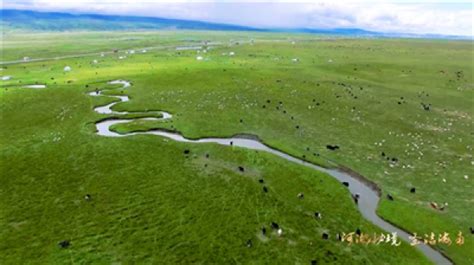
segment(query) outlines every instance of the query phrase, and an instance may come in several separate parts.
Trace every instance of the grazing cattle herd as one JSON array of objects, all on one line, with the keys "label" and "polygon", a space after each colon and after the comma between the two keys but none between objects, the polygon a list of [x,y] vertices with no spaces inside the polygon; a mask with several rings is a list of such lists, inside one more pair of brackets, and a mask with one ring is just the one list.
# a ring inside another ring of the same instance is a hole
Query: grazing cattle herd
[{"label": "grazing cattle herd", "polygon": [[[279,237],[283,236],[283,228],[276,222],[274,221],[270,223],[270,227],[275,234]],[[267,229],[265,226],[261,226],[260,231],[262,237],[268,237]],[[253,242],[251,238],[244,243],[247,248],[253,248]],[[313,215],[316,220],[322,219],[322,215],[320,211],[316,211]],[[321,238],[324,240],[329,240],[329,235],[326,231],[321,234]],[[355,203],[357,204],[359,197],[360,199],[360,194],[357,193],[352,195]],[[301,200],[305,198],[304,192],[301,192],[296,195],[297,198]],[[244,173],[246,169],[242,166],[238,166],[237,169],[239,172]],[[259,178],[257,182],[263,185],[265,182],[263,178]],[[264,193],[268,193],[269,189],[264,185],[262,188]],[[185,149],[183,153],[187,155],[191,153],[189,149]],[[342,239],[339,233],[335,236],[337,240],[341,241]],[[361,231],[358,227],[354,232],[359,235],[361,234]],[[393,200],[393,198],[389,193],[386,197],[390,200]],[[341,183],[348,188],[349,184],[345,181]],[[311,264],[317,264],[317,260],[313,260]],[[209,158],[209,154],[207,152],[204,157]],[[228,144],[232,145],[232,141]],[[306,149],[309,151],[309,147]],[[89,194],[85,196],[90,196]]]},{"label": "grazing cattle herd", "polygon": [[[385,139],[378,138],[375,143],[377,149],[372,150],[367,160],[381,161],[388,169],[380,172],[383,176],[382,172],[387,176],[393,174],[390,168],[414,169],[414,164],[429,152],[423,149],[423,145],[428,146],[434,150],[438,150],[440,146],[425,139],[423,133],[403,132],[398,132],[390,131],[389,136],[398,137],[393,139],[408,139],[413,140],[405,145],[401,151],[395,151],[391,146],[387,146]],[[289,100],[280,101],[283,97],[270,98],[264,97],[255,100],[254,106],[258,111],[262,111],[283,114],[287,122],[292,122],[288,127],[288,131],[298,136],[303,135],[310,126],[302,119],[302,115],[296,111],[294,106],[290,106]],[[304,143],[303,148],[299,149],[300,155],[304,160],[312,155],[315,157],[334,156],[342,155],[346,152],[354,151],[349,144],[337,138],[333,139],[327,138],[317,147],[308,147],[308,143]],[[334,90],[334,98],[339,101],[346,97],[354,103],[354,100],[363,101],[365,97],[363,93],[370,89],[370,85],[364,85],[352,84],[348,81],[340,82],[332,81],[332,84],[340,90]],[[281,225],[274,221],[266,225],[259,224],[256,229],[259,236],[268,239],[275,235],[284,238],[291,233],[291,229],[287,228],[287,223],[275,217]],[[418,117],[425,115],[430,115],[440,111],[436,101],[432,101],[429,94],[423,91],[418,93],[418,99],[412,104],[416,109]],[[422,206],[428,208],[431,213],[442,214],[450,213],[447,201],[454,205],[453,201],[441,199],[436,197],[423,200]],[[312,98],[316,95],[311,95],[307,98],[302,97],[305,103],[302,103],[305,109],[312,110],[324,108],[326,106],[330,106],[332,111],[338,111],[342,109],[341,105],[335,104],[329,100],[325,101],[320,98]],[[258,178],[258,196],[268,196],[264,198],[269,198],[277,189],[269,179]],[[407,193],[406,197],[417,197],[426,192],[426,187],[417,182],[406,182],[405,186],[402,191]],[[439,183],[443,185],[452,181],[450,178],[439,173],[448,168],[452,161],[444,161],[440,158],[437,162],[435,172]],[[313,222],[320,224],[330,219],[329,214],[320,208],[316,208],[320,211],[308,211],[305,215],[310,216]],[[391,103],[397,108],[401,109],[410,104],[413,97],[403,94],[403,96],[397,95]],[[354,115],[352,118],[360,124],[357,125],[363,127],[364,121],[360,120],[362,116],[361,111],[363,107],[355,105],[346,106],[348,111]],[[407,201],[400,194],[398,190],[390,190],[391,193],[386,194],[383,199],[387,201],[397,201],[390,205]],[[233,124],[239,126],[250,124],[252,117],[243,116],[240,112],[239,115],[232,118]],[[67,75],[76,71],[83,67],[79,62],[74,65],[72,64],[60,69],[63,75]],[[283,90],[291,87],[283,76],[275,81],[271,79],[272,85],[276,86]],[[231,167],[232,171],[244,175],[252,173],[252,169],[238,164]],[[304,203],[311,199],[311,193],[307,193],[299,192],[295,197],[300,200],[296,203]],[[92,205],[98,201],[94,193],[94,200],[91,194],[85,194],[83,198],[88,203]],[[246,247],[251,248],[256,245],[255,238],[251,237],[246,241],[242,238]],[[351,196],[355,204],[359,204],[359,201],[364,194],[354,193]],[[63,240],[58,243],[60,248],[68,248],[72,243],[68,240]],[[304,63],[304,59],[295,58],[291,60],[293,66],[297,66]],[[463,78],[466,73],[462,71],[456,71],[455,74],[458,81]],[[363,67],[359,66],[355,67],[350,66],[349,71],[356,71],[359,73],[363,71]],[[324,231],[321,235],[322,240],[329,240],[330,236],[328,231]],[[210,59],[199,56],[195,58],[200,61],[195,63],[205,63]],[[188,158],[191,157],[191,149],[186,149],[181,152]],[[95,67],[103,63],[102,58],[100,62],[97,59],[90,62]],[[64,82],[68,84],[73,84],[77,80],[68,78]],[[420,122],[415,125],[419,127],[427,126],[428,121],[424,123]],[[464,181],[469,179],[466,172],[462,172],[460,176],[464,176]],[[470,157],[459,155],[457,158],[461,161]],[[325,83],[314,83],[316,87],[324,87]],[[333,115],[329,121],[334,122],[339,116]],[[342,185],[346,187],[350,186],[349,182],[343,180]],[[474,227],[470,226],[468,231],[474,235]],[[11,76],[5,76],[1,79],[6,81],[10,80]],[[166,92],[168,96],[176,96],[175,92]],[[356,235],[361,235],[361,231],[358,227],[355,231]],[[55,85],[58,78],[49,77]],[[442,122],[448,124],[454,121],[454,118]],[[462,142],[463,139],[452,136],[452,139]],[[135,52],[127,52],[130,60]],[[372,104],[381,104],[381,101],[371,98],[375,102]],[[217,105],[223,109],[227,105],[219,103]],[[321,210],[325,213],[325,218],[321,222],[322,216]],[[333,59],[329,59],[328,63],[336,64]],[[230,67],[222,71],[225,72],[231,72]],[[340,234],[336,234],[336,239],[341,240]],[[95,94],[100,94],[99,90],[95,87]],[[234,147],[234,142],[230,140],[229,145]],[[240,103],[247,108],[252,105]],[[313,260],[310,264],[317,264],[317,260]],[[126,56],[119,56],[121,60],[127,58]],[[305,84],[311,82],[308,80],[302,80]],[[210,155],[206,152],[205,156],[208,160]],[[234,58],[238,58],[242,53],[238,53]],[[411,73],[411,71],[401,71],[404,73]],[[444,75],[448,71],[440,71]],[[118,53],[118,50],[114,50],[113,53]],[[89,88],[89,83],[84,87]],[[207,162],[203,167],[208,167]],[[236,55],[233,52],[229,56]],[[293,192],[291,197],[295,199]],[[235,100],[232,96],[228,98]],[[57,242],[53,240],[53,245]],[[439,121],[434,118],[433,121]],[[370,145],[374,142],[371,140]],[[467,148],[472,151],[471,147]],[[267,232],[268,225],[270,228]],[[444,109],[444,113],[448,112]],[[474,165],[473,161],[470,165]],[[330,95],[332,98],[332,91]],[[188,71],[186,66],[185,70]],[[174,129],[173,125],[170,126]]]}]

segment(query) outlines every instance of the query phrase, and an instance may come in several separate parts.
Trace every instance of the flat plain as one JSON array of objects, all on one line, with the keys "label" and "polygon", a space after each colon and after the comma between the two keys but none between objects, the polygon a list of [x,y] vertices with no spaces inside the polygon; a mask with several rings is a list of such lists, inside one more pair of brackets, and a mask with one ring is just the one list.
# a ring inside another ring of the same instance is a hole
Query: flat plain
[{"label": "flat plain", "polygon": [[[164,121],[138,120],[111,128],[120,133],[158,129],[180,132],[186,138],[225,137],[241,134],[257,135],[265,144],[324,167],[339,165],[351,169],[378,185],[383,190],[377,214],[396,226],[419,235],[448,232],[453,239],[462,231],[465,243],[435,246],[457,264],[474,264],[473,219],[473,133],[474,95],[472,42],[414,39],[353,39],[328,36],[235,32],[149,32],[13,33],[2,35],[1,69],[0,94],[1,127],[0,132],[0,261],[5,264],[36,263],[248,263],[309,264],[312,259],[321,263],[358,264],[430,264],[429,260],[405,241],[401,246],[349,244],[336,240],[336,234],[359,229],[369,234],[383,232],[362,217],[345,186],[329,176],[284,160],[267,153],[220,145],[181,143],[157,136],[144,135],[110,138],[95,134],[95,122],[111,116],[93,112],[94,107],[112,102],[108,97],[89,97],[88,92],[105,89],[109,95],[128,94],[130,101],[114,105],[115,111],[168,111],[174,118]],[[118,79],[130,81],[133,85],[126,90],[106,83]],[[284,231],[280,237],[269,226],[276,221]],[[58,248],[58,242],[68,240],[71,245],[66,249]],[[263,192],[259,179],[264,179],[268,192]],[[338,145],[338,151],[327,150],[326,145]],[[47,88],[26,88],[40,83]],[[316,211],[322,214],[322,219],[313,218]],[[262,236],[261,227],[266,227],[267,235]],[[305,195],[303,200],[296,197],[301,191]],[[321,238],[323,233],[329,234],[329,240]],[[175,49],[197,46],[201,49]],[[25,58],[31,61],[10,63]]]}]

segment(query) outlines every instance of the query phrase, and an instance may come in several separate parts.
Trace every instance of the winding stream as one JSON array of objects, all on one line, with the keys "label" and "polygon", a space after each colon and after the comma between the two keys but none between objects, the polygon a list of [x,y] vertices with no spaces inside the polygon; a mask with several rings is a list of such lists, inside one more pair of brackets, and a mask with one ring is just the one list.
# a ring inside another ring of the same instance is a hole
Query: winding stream
[{"label": "winding stream", "polygon": [[[410,242],[409,238],[410,234],[394,226],[380,218],[376,213],[379,200],[379,191],[373,183],[339,169],[329,169],[318,166],[311,163],[292,156],[270,147],[259,141],[257,137],[253,136],[236,136],[228,138],[203,138],[195,140],[188,139],[177,133],[158,130],[152,130],[144,132],[134,132],[125,134],[121,134],[111,131],[110,127],[116,124],[128,123],[137,120],[164,120],[173,118],[171,114],[161,110],[162,118],[156,118],[118,119],[107,119],[96,123],[97,134],[102,136],[111,137],[124,137],[141,134],[155,135],[168,138],[179,142],[196,143],[215,143],[229,146],[231,145],[254,150],[264,151],[275,155],[288,161],[302,165],[327,174],[335,178],[339,181],[349,183],[348,189],[352,194],[360,194],[357,206],[363,217],[382,229],[388,232],[396,232],[399,237],[406,242]],[[105,96],[113,98],[118,98],[120,101],[97,107],[94,109],[97,113],[121,115],[131,113],[151,113],[149,112],[117,112],[110,109],[116,104],[123,102],[129,101],[129,96],[109,95],[103,95],[100,90],[88,93],[92,96]],[[432,261],[436,264],[451,264],[453,263],[437,251],[426,245],[422,244],[415,246]],[[123,89],[131,86],[130,82],[123,80],[110,81],[109,84],[121,84]]]}]

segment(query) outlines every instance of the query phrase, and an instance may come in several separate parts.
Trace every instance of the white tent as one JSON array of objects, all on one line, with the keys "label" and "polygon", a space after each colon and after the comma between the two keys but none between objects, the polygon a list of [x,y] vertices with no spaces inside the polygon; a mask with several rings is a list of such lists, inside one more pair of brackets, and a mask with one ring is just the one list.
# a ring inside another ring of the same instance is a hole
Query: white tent
[{"label": "white tent", "polygon": [[72,70],[70,66],[66,66],[65,68],[64,66],[64,71],[67,72],[71,71]]}]

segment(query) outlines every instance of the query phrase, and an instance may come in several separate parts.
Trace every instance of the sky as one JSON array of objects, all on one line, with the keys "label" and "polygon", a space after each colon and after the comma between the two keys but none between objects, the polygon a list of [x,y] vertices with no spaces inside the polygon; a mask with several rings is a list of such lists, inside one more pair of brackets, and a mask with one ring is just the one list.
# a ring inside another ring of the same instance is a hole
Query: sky
[{"label": "sky", "polygon": [[344,28],[358,28],[381,32],[395,33],[436,34],[473,36],[474,19],[473,14],[473,2],[464,0],[444,1],[371,0],[359,1],[355,0],[309,1],[302,0],[294,1],[256,1],[242,0],[238,1],[214,0],[203,1],[187,0],[168,1],[156,0],[40,0],[2,0],[3,9],[23,9],[39,11],[53,11],[73,13],[92,13],[171,18],[206,21],[232,24],[263,28],[311,28],[315,29]]}]

